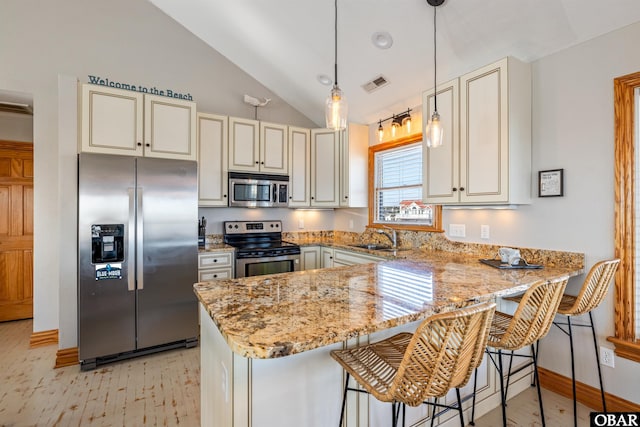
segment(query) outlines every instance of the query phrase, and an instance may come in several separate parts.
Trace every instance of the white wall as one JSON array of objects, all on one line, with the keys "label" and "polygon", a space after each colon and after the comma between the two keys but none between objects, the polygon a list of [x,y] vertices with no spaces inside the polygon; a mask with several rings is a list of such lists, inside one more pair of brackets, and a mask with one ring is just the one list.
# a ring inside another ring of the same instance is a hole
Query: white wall
[{"label": "white wall", "polygon": [[0,113],[0,140],[27,142],[33,142],[33,120],[32,116],[14,113]]},{"label": "white wall", "polygon": [[73,0],[51,2],[27,1],[3,1],[0,17],[0,47],[3,63],[12,65],[0,68],[0,90],[32,94],[34,103],[33,132],[35,173],[34,268],[34,331],[60,329],[60,348],[74,347],[76,343],[76,260],[75,251],[76,229],[76,161],[77,143],[74,81],[88,82],[88,75],[97,75],[119,81],[171,89],[177,92],[191,93],[200,111],[254,118],[254,108],[241,101],[244,94],[273,99],[268,107],[259,110],[258,119],[309,127],[316,125],[146,1],[115,0],[110,2]]},{"label": "white wall", "polygon": [[329,230],[334,229],[334,210],[309,210],[278,208],[258,208],[254,209],[238,208],[199,208],[199,217],[204,216],[207,220],[207,234],[222,234],[223,230],[222,221],[282,220],[283,231],[290,232],[299,232]]},{"label": "white wall", "polygon": [[[513,210],[443,210],[444,230],[452,223],[466,225],[467,237],[454,240],[582,252],[586,254],[586,267],[590,268],[596,261],[614,257],[614,134],[613,79],[640,70],[640,57],[637,53],[637,44],[640,39],[640,24],[635,24],[532,63],[533,88],[532,131],[532,204]],[[618,357],[614,368],[602,367],[606,391],[630,401],[639,403],[640,368],[637,363]],[[568,338],[554,327],[541,344],[540,366],[567,376],[571,376]],[[587,328],[579,328],[574,337],[579,362],[576,366],[578,380],[598,388],[598,382],[593,345]],[[565,175],[565,197],[537,198],[537,171],[563,167]],[[614,334],[614,287],[612,283],[607,299],[594,312],[599,345],[614,348],[605,338]],[[568,289],[576,294],[582,283],[583,276],[570,280]],[[491,239],[480,239],[480,224],[490,225]],[[344,218],[342,212],[336,214],[336,224],[344,230]]]}]

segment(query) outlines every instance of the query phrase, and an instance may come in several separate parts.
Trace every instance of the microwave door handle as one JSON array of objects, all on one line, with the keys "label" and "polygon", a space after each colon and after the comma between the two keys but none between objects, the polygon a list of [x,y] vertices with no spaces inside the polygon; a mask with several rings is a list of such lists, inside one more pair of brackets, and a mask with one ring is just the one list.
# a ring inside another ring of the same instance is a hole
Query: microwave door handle
[{"label": "microwave door handle", "polygon": [[279,200],[277,200],[278,193],[277,188],[277,184],[274,183],[273,186],[273,194],[272,199],[273,203],[275,203]]}]

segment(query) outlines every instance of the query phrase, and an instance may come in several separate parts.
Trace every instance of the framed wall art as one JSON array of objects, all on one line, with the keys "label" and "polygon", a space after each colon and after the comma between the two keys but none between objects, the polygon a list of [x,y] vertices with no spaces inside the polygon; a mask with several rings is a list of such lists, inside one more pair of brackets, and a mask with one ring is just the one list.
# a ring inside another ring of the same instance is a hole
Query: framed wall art
[{"label": "framed wall art", "polygon": [[539,190],[538,197],[556,197],[564,195],[563,173],[563,169],[556,169],[552,170],[538,171],[539,185]]}]

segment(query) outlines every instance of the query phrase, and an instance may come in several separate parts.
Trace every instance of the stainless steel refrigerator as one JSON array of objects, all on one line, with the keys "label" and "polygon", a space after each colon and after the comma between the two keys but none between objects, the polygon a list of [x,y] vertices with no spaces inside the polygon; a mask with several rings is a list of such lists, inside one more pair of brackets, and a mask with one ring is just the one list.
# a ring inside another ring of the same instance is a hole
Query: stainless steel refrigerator
[{"label": "stainless steel refrigerator", "polygon": [[197,302],[192,286],[197,280],[197,188],[196,163],[190,161],[82,153],[78,158],[78,343],[81,368],[86,371],[104,363],[171,348],[196,346],[198,334]]}]

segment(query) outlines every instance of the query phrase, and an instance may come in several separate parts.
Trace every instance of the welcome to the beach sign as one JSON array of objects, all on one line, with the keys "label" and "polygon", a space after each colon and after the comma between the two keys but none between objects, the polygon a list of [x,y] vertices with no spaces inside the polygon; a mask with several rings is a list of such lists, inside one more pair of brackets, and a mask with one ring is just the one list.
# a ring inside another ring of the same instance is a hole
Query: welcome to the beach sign
[{"label": "welcome to the beach sign", "polygon": [[176,92],[170,89],[161,90],[154,86],[150,87],[139,85],[114,81],[108,78],[103,78],[98,76],[88,75],[88,82],[92,84],[105,86],[113,88],[135,91],[143,93],[163,96],[191,101],[194,101],[190,93],[182,93]]}]

